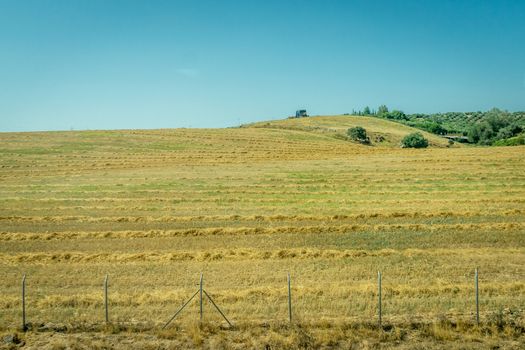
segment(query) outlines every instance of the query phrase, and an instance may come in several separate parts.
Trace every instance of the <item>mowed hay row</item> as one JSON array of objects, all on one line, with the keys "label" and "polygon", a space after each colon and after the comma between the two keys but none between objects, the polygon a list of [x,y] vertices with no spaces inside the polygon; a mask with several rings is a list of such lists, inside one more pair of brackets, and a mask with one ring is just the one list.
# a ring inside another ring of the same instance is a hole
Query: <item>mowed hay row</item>
[{"label": "mowed hay row", "polygon": [[[232,215],[218,216],[220,215],[206,216],[184,216],[146,217],[101,217],[79,216],[8,216],[0,217],[0,221],[6,223],[32,222],[36,223],[49,222],[61,222],[66,221],[89,222],[153,222],[157,221],[168,222],[224,222],[229,223],[234,222],[260,222],[271,223],[290,222],[301,223],[318,221],[328,223],[354,221],[365,219],[377,218],[381,220],[392,218],[428,218],[469,217],[481,215],[480,211],[448,212],[401,212],[379,213],[366,213],[350,215],[334,215],[330,216],[322,215],[254,215],[250,216]],[[521,215],[525,214],[525,209],[514,209],[497,214],[506,216]]]},{"label": "mowed hay row", "polygon": [[[8,222],[23,221],[55,221],[102,222],[107,221],[188,222],[187,216],[195,206],[208,209],[218,214],[226,209],[233,210],[238,207],[245,208],[235,217],[231,215],[213,215],[209,216],[197,215],[191,217],[191,221],[296,221],[331,221],[335,220],[325,215],[303,215],[304,219],[292,214],[296,208],[307,214],[313,210],[321,210],[325,212],[332,208],[339,213],[334,215],[347,220],[377,219],[388,219],[394,217],[418,218],[445,217],[464,217],[482,215],[499,215],[506,216],[523,214],[524,210],[515,207],[525,204],[519,192],[505,192],[506,198],[490,199],[472,200],[458,199],[436,200],[432,202],[433,206],[425,211],[420,207],[429,202],[431,195],[428,199],[386,200],[313,199],[248,199],[238,200],[234,198],[190,199],[171,198],[151,200],[104,200],[98,203],[79,205],[65,201],[59,206],[54,205],[44,206],[34,203],[29,210],[30,200],[18,201],[5,200],[2,207],[11,215],[0,217],[0,221]],[[260,218],[252,220],[253,215],[246,215],[258,210],[265,210],[268,214],[272,214],[272,209],[282,208],[282,215],[255,215]],[[112,217],[107,216],[108,212],[113,213]]]},{"label": "mowed hay row", "polygon": [[220,215],[206,216],[202,215],[190,216],[121,216],[117,215],[109,217],[105,216],[94,217],[90,216],[0,216],[0,222],[4,224],[29,223],[62,223],[66,222],[87,223],[103,223],[134,222],[145,223],[154,222],[177,223],[188,223],[223,222],[230,224],[234,222],[251,223],[259,222],[272,224],[287,223],[293,223],[322,222],[326,224],[359,222],[374,220],[402,219],[411,220],[444,219],[457,218],[466,219],[474,217],[488,217],[493,219],[499,217],[505,217],[509,219],[514,216],[520,218],[525,214],[525,210],[517,208],[499,211],[495,213],[484,210],[466,210],[458,212],[448,211],[436,211],[432,212],[416,211],[368,212],[350,215],[342,214],[329,216],[321,215],[258,215],[252,216],[230,215]]},{"label": "mowed hay row", "polygon": [[129,253],[96,253],[92,254],[86,253],[38,253],[0,254],[0,262],[7,265],[26,263],[46,264],[67,262],[74,263],[96,263],[101,262],[122,263],[152,261],[153,262],[188,261],[245,260],[268,259],[337,259],[367,257],[384,257],[392,255],[413,258],[420,256],[430,257],[439,256],[446,256],[451,258],[455,256],[467,255],[472,256],[490,254],[494,256],[501,255],[525,256],[525,249],[516,248],[498,249],[494,248],[460,249],[434,249],[430,250],[420,249],[408,249],[400,251],[391,249],[373,250],[375,251],[354,250],[306,249],[283,249],[271,251],[267,251],[260,249],[233,249],[202,251],[179,251],[171,253],[155,252]]},{"label": "mowed hay row", "polygon": [[[279,240],[283,237],[288,237],[300,240],[309,240],[313,237],[330,239],[335,242],[357,239],[361,241],[365,238],[376,239],[394,234],[403,235],[403,239],[409,237],[413,239],[430,241],[434,238],[436,245],[441,245],[444,238],[448,239],[448,243],[464,244],[476,239],[475,243],[483,245],[492,237],[491,244],[516,244],[524,237],[525,223],[499,223],[485,222],[478,224],[420,224],[342,225],[334,226],[330,225],[308,226],[284,226],[267,228],[259,227],[227,227],[197,228],[169,230],[155,229],[151,230],[95,231],[90,232],[84,231],[26,232],[0,232],[0,241],[17,243],[28,241],[35,242],[39,241],[44,242],[52,241],[79,240],[91,241],[96,240],[108,240],[107,244],[118,245],[119,240],[141,239],[158,240],[164,240],[177,238],[189,240],[204,237],[222,240],[232,240],[231,235],[236,242],[240,241],[239,237],[243,237],[242,242],[254,236],[259,236],[267,240]],[[165,246],[172,247],[172,243]],[[5,249],[10,248],[6,244]],[[461,233],[461,237],[456,236]],[[500,236],[505,233],[505,237]]]}]

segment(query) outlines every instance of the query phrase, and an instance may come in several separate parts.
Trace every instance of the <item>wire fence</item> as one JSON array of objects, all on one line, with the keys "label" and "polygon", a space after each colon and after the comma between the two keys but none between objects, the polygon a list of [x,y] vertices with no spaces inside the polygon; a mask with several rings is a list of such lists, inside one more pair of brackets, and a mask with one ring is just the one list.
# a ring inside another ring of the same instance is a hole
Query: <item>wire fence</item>
[{"label": "wire fence", "polygon": [[[195,289],[186,288],[175,292],[154,291],[146,294],[130,294],[122,290],[122,286],[112,286],[110,275],[100,279],[100,295],[91,295],[86,298],[78,294],[67,294],[67,285],[62,289],[65,293],[49,295],[31,281],[31,276],[24,275],[21,280],[21,293],[17,302],[12,299],[4,304],[3,327],[12,327],[17,324],[24,330],[48,324],[74,323],[109,324],[147,324],[152,328],[166,328],[183,319],[196,319],[193,305],[198,304],[198,320],[217,322],[229,327],[235,326],[236,321],[244,322],[248,320],[263,322],[273,320],[289,322],[330,321],[335,319],[359,322],[365,321],[376,324],[378,328],[401,319],[416,321],[420,318],[427,321],[439,315],[475,323],[488,322],[490,314],[510,310],[522,318],[523,294],[518,290],[511,296],[489,290],[483,295],[483,285],[479,283],[479,272],[477,268],[473,271],[470,287],[450,288],[418,297],[409,289],[402,291],[385,284],[383,272],[378,272],[376,282],[359,287],[342,290],[341,288],[332,289],[328,286],[316,286],[294,285],[293,276],[288,273],[283,288],[239,290],[235,293],[226,291],[215,292],[212,285],[205,285],[203,273]],[[442,312],[436,312],[435,306],[440,304]],[[485,318],[480,317],[480,312]]]}]

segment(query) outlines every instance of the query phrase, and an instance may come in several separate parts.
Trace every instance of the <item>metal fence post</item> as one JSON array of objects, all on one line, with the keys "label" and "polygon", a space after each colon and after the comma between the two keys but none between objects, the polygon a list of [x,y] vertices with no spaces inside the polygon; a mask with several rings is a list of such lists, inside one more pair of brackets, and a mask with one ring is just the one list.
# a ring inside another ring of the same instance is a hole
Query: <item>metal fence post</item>
[{"label": "metal fence post", "polygon": [[479,326],[480,321],[479,316],[479,292],[478,273],[478,268],[476,268],[475,271],[475,293],[476,311],[476,321]]},{"label": "metal fence post", "polygon": [[290,273],[288,273],[288,302],[289,320],[290,324],[292,321],[292,309],[291,292],[291,280]]},{"label": "metal fence post", "polygon": [[203,273],[201,273],[200,280],[200,287],[199,291],[200,297],[200,319],[202,323],[203,317]]},{"label": "metal fence post", "polygon": [[378,314],[379,326],[381,329],[382,325],[382,277],[381,272],[378,271]]},{"label": "metal fence post", "polygon": [[105,319],[106,323],[109,323],[109,319],[108,304],[108,275],[106,274],[104,282],[104,296],[105,314]]},{"label": "metal fence post", "polygon": [[24,273],[22,280],[22,329],[24,332],[27,328],[26,327],[26,312],[25,295],[26,277],[26,276]]}]

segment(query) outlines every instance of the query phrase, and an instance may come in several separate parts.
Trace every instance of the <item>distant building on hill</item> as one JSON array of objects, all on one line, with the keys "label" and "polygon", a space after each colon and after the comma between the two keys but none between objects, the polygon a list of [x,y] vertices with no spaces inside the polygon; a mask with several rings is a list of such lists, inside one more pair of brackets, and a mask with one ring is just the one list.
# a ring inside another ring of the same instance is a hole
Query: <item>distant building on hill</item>
[{"label": "distant building on hill", "polygon": [[300,109],[302,110],[297,110],[295,116],[297,118],[304,117],[308,117],[307,111],[304,109]]}]

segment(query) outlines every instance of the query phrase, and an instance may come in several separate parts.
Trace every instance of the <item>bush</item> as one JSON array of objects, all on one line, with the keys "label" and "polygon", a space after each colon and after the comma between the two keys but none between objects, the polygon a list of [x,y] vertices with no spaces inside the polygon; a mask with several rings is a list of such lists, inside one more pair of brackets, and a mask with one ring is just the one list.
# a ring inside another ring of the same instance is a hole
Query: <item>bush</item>
[{"label": "bush", "polygon": [[398,110],[393,110],[389,112],[387,108],[382,108],[384,107],[380,106],[381,110],[377,115],[382,118],[398,120],[409,120],[408,116],[402,111]]},{"label": "bush", "polygon": [[446,135],[447,133],[447,129],[441,126],[440,124],[433,122],[434,123],[429,123],[425,125],[424,129],[432,133],[439,135]]},{"label": "bush", "polygon": [[363,143],[369,143],[369,139],[367,135],[366,130],[362,127],[358,126],[356,127],[350,128],[347,130],[347,134],[350,139]]},{"label": "bush", "polygon": [[493,144],[495,146],[512,146],[525,145],[525,133],[524,133],[517,136],[505,139],[495,141]]},{"label": "bush", "polygon": [[402,147],[407,148],[424,148],[428,147],[428,140],[424,138],[424,137],[421,133],[417,132],[413,133],[406,136],[402,139]]}]

